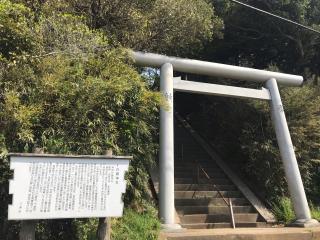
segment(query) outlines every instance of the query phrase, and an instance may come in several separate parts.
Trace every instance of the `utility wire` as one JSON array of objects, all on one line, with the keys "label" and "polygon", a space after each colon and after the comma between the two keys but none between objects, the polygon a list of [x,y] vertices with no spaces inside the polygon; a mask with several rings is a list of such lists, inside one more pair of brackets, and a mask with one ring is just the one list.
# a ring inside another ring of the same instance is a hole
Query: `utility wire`
[{"label": "utility wire", "polygon": [[264,14],[270,16],[277,18],[286,22],[303,28],[310,31],[320,34],[320,31],[318,31],[312,28],[301,24],[291,20],[285,18],[271,13],[258,8],[252,6],[236,0],[228,0],[232,2],[240,5],[246,7]]}]

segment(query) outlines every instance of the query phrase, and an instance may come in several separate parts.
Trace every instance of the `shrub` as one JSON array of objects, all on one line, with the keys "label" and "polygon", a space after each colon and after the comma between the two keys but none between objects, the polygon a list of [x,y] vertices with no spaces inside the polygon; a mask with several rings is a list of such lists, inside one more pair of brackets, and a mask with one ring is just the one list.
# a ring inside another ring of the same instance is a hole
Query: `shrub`
[{"label": "shrub", "polygon": [[[281,92],[284,107],[296,155],[305,189],[313,201],[317,200],[319,191],[317,166],[319,166],[320,154],[319,148],[320,126],[319,115],[320,93],[318,89],[311,85],[306,85],[301,88],[284,88]],[[261,120],[259,121],[252,119],[245,123],[240,140],[243,152],[248,156],[245,168],[246,173],[259,180],[261,187],[266,189],[269,200],[277,196],[288,195],[287,186],[285,179],[282,163],[279,150],[270,116],[270,110],[268,105],[264,103],[258,102],[254,105],[257,110],[255,115],[260,115]]]},{"label": "shrub", "polygon": [[311,213],[312,217],[313,218],[319,221],[320,221],[320,208],[319,206],[315,206],[312,204],[310,204]]},{"label": "shrub", "polygon": [[32,24],[33,15],[32,11],[28,8],[21,4],[15,4],[8,0],[0,0],[0,53],[7,58],[11,57],[15,55],[20,54],[24,52],[28,52],[34,48],[35,42],[35,36],[31,28]]},{"label": "shrub", "polygon": [[[283,198],[278,198],[272,205],[272,210],[277,220],[280,222],[286,223],[286,224],[291,222],[295,219],[295,215],[292,203],[290,199],[286,197],[281,197]],[[309,205],[312,218],[319,220],[320,220],[320,207],[316,206],[312,203],[309,204]]]},{"label": "shrub", "polygon": [[[31,152],[34,146],[43,147],[47,153],[76,154],[103,154],[107,148],[113,148],[114,154],[133,155],[128,176],[126,203],[148,198],[147,191],[149,177],[147,169],[153,164],[157,150],[157,127],[158,109],[163,100],[160,94],[152,91],[139,74],[132,66],[125,50],[111,48],[101,33],[89,29],[79,18],[64,14],[53,15],[48,18],[41,16],[35,21],[30,20],[27,25],[23,24],[24,28],[37,32],[37,46],[28,52],[21,52],[13,58],[7,55],[7,49],[2,49],[2,42],[8,41],[8,47],[12,41],[1,34],[0,61],[0,148],[1,152],[0,165],[0,235],[6,236],[10,239],[17,239],[17,223],[7,221],[7,206],[9,202],[8,189],[8,180],[11,175],[9,164],[6,154],[10,152]],[[43,222],[38,227],[39,231],[50,234],[50,239],[71,239],[71,235],[76,229],[75,223],[70,220]],[[0,1],[0,15],[14,10],[15,5],[7,5],[8,1]],[[12,20],[5,22],[0,22],[6,29],[16,22]],[[21,7],[24,11],[29,12],[29,8]],[[12,32],[18,36],[23,34]]]},{"label": "shrub", "polygon": [[157,212],[154,207],[150,206],[143,212],[138,212],[131,209],[125,209],[123,218],[115,219],[112,223],[112,239],[117,240],[129,240],[133,239],[150,240],[157,240],[160,230],[160,223],[157,216]]},{"label": "shrub", "polygon": [[[203,100],[197,107],[201,112],[196,112],[191,115],[191,121],[203,135],[207,137],[215,146],[226,161],[229,161],[231,166],[242,166],[236,170],[250,183],[255,183],[250,186],[268,201],[272,202],[279,196],[288,196],[288,190],[282,162],[278,145],[270,114],[270,108],[268,103],[259,101],[248,101],[217,98]],[[281,89],[281,94],[285,111],[299,167],[306,192],[311,201],[315,202],[319,201],[320,185],[320,176],[319,172],[320,156],[319,146],[320,128],[319,114],[320,96],[319,88],[307,84],[301,88],[287,88]],[[232,119],[232,121],[226,121],[226,119]]]},{"label": "shrub", "polygon": [[278,201],[277,201],[272,204],[272,210],[276,218],[279,222],[288,223],[292,222],[295,218],[295,216],[292,204],[290,199],[286,197],[281,197],[283,198],[279,198]]}]

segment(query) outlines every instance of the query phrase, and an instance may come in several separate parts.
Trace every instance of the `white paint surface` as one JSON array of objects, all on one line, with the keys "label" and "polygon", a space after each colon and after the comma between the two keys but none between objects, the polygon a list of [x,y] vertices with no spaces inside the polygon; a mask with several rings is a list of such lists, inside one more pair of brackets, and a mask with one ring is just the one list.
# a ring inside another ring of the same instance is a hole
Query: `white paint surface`
[{"label": "white paint surface", "polygon": [[226,97],[245,98],[257,99],[266,100],[271,100],[270,94],[267,88],[258,89],[254,89],[222,85],[207,83],[180,80],[174,79],[174,90],[176,91],[192,93],[210,95],[222,96]]},{"label": "white paint surface", "polygon": [[173,68],[171,64],[165,64],[161,66],[160,81],[160,90],[162,94],[163,94],[167,101],[167,107],[161,107],[160,112],[160,141],[159,164],[160,173],[159,194],[159,213],[160,219],[167,229],[168,228],[175,227],[175,216],[174,193],[174,119],[173,110],[174,112],[173,103]]},{"label": "white paint surface", "polygon": [[13,196],[12,205],[9,205],[8,214],[8,220],[46,219],[63,218],[115,217],[122,217],[123,209],[122,194],[125,193],[126,185],[124,178],[124,174],[128,169],[129,163],[129,159],[106,159],[74,158],[52,157],[11,156],[10,161],[10,166],[14,171],[14,179],[10,180],[9,191]]},{"label": "white paint surface", "polygon": [[260,82],[264,83],[271,78],[275,78],[279,84],[289,86],[301,86],[303,82],[303,77],[301,76],[294,75],[255,69],[244,67],[235,66],[216,63],[196,60],[173,57],[157,54],[142,52],[135,52],[131,52],[132,57],[136,64],[141,66],[152,67],[159,67],[166,63],[172,64],[174,71],[186,73],[190,73],[224,78],[245,81]]}]

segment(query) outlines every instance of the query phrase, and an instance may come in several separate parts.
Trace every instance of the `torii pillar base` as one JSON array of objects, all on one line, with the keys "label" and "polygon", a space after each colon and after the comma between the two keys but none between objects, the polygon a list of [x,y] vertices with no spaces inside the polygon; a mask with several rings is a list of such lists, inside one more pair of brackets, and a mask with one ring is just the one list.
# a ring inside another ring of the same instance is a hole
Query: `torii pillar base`
[{"label": "torii pillar base", "polygon": [[186,229],[181,227],[181,225],[177,224],[161,224],[161,230],[162,232],[171,233],[182,232],[186,231]]},{"label": "torii pillar base", "polygon": [[314,219],[311,219],[307,220],[296,220],[295,222],[285,225],[288,227],[296,227],[307,228],[316,227],[320,227],[320,225],[318,221]]}]

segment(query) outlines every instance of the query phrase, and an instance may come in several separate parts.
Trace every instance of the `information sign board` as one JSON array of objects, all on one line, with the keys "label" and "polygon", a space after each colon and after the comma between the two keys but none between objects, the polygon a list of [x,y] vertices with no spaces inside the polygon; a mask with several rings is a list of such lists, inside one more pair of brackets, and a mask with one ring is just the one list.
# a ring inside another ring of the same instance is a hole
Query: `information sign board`
[{"label": "information sign board", "polygon": [[128,169],[130,157],[83,156],[73,156],[40,154],[10,154],[10,168],[14,170],[14,177],[9,183],[9,193],[13,194],[12,205],[9,205],[8,214],[8,220],[48,219],[63,218],[115,217],[122,216],[123,208],[122,194],[125,193],[126,185],[124,177],[125,173]]}]

